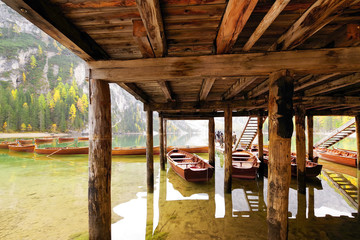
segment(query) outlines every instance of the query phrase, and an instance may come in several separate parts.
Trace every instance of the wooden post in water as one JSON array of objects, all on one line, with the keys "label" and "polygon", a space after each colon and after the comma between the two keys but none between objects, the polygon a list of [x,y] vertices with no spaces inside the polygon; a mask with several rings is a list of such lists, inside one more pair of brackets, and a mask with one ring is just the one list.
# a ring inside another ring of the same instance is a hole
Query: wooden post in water
[{"label": "wooden post in water", "polygon": [[168,120],[164,119],[164,124],[163,122],[164,126],[164,154],[166,160],[167,158],[167,151],[168,153],[167,146],[167,121]]},{"label": "wooden post in water", "polygon": [[209,164],[215,167],[215,124],[214,119],[212,116],[209,120],[209,146],[208,150],[209,158]]},{"label": "wooden post in water", "polygon": [[313,117],[312,115],[308,115],[307,118],[307,126],[308,144],[308,158],[311,162],[313,159]]},{"label": "wooden post in water", "polygon": [[147,192],[149,193],[153,193],[154,187],[154,178],[153,159],[153,112],[151,111],[147,111],[147,127],[146,150],[147,170]]},{"label": "wooden post in water", "polygon": [[283,240],[287,239],[288,233],[288,198],[291,175],[290,161],[291,159],[291,138],[293,131],[292,113],[293,109],[292,103],[293,91],[293,80],[288,71],[284,70],[270,74],[269,79],[269,125],[269,147],[268,186],[267,209],[268,235],[268,240]]},{"label": "wooden post in water", "polygon": [[111,239],[111,159],[112,141],[111,118],[111,105],[109,84],[107,82],[99,80],[91,79],[91,71],[90,73],[89,88],[90,94],[89,117],[89,165],[88,200],[89,222],[89,239]]},{"label": "wooden post in water", "polygon": [[160,116],[159,119],[159,136],[160,148],[159,152],[160,162],[160,166],[161,170],[165,170],[165,165],[166,159],[164,145],[164,120],[162,116]]},{"label": "wooden post in water", "polygon": [[224,183],[224,189],[225,193],[231,193],[232,187],[232,110],[229,106],[225,108],[224,116],[225,120],[225,164]]},{"label": "wooden post in water", "polygon": [[258,116],[257,123],[258,121],[257,129],[258,127],[258,157],[261,162],[260,166],[261,168],[259,172],[261,176],[263,176],[264,170],[263,153],[263,116]]},{"label": "wooden post in water", "polygon": [[356,115],[358,116],[355,116],[356,135],[357,151],[357,169],[360,170],[360,115]]},{"label": "wooden post in water", "polygon": [[305,180],[306,174],[306,153],[305,132],[305,107],[302,105],[298,105],[296,108],[295,116],[296,132],[296,154],[297,170],[298,192],[298,193],[305,194],[306,190],[306,184]]}]

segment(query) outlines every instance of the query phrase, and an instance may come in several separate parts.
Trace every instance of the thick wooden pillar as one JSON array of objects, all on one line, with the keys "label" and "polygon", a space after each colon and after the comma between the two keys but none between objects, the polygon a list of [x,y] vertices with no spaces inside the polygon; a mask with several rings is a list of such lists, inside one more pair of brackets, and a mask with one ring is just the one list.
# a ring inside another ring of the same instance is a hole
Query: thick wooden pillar
[{"label": "thick wooden pillar", "polygon": [[90,85],[89,89],[90,93],[89,118],[89,174],[88,199],[89,221],[89,239],[111,239],[111,156],[112,142],[111,119],[111,105],[109,85],[107,82],[98,80],[92,79],[90,73]]},{"label": "thick wooden pillar", "polygon": [[154,189],[154,178],[153,159],[153,112],[151,111],[147,111],[147,123],[146,150],[147,170],[147,192],[149,193],[153,193]]},{"label": "thick wooden pillar", "polygon": [[231,193],[232,187],[232,109],[228,106],[225,110],[224,114],[225,122],[225,163],[224,184],[224,189],[225,193]]},{"label": "thick wooden pillar", "polygon": [[315,217],[314,208],[315,208],[314,201],[314,188],[313,186],[309,186],[308,193],[308,197],[309,201],[308,199],[309,204],[308,209],[308,218],[311,219]]},{"label": "thick wooden pillar", "polygon": [[296,154],[297,170],[298,192],[298,193],[305,194],[306,190],[306,184],[305,180],[306,174],[306,152],[305,131],[305,109],[303,105],[298,105],[296,108],[295,118],[296,130]]},{"label": "thick wooden pillar", "polygon": [[357,115],[355,118],[356,131],[356,135],[357,151],[357,169],[360,170],[360,115]]},{"label": "thick wooden pillar", "polygon": [[209,119],[209,152],[208,150],[209,158],[209,164],[215,167],[215,122],[213,117]]},{"label": "thick wooden pillar", "polygon": [[160,166],[161,170],[165,170],[165,164],[166,160],[164,144],[164,121],[162,116],[160,116],[159,119],[159,133],[160,151],[159,155],[160,159]]},{"label": "thick wooden pillar", "polygon": [[258,121],[257,129],[258,127],[258,157],[261,162],[260,166],[260,170],[259,172],[261,176],[263,176],[264,170],[263,153],[263,116],[258,116],[257,123]]},{"label": "thick wooden pillar", "polygon": [[312,161],[314,157],[313,154],[313,117],[312,115],[308,115],[307,118],[307,126],[308,144],[308,158],[311,162]]},{"label": "thick wooden pillar", "polygon": [[288,233],[288,198],[291,173],[290,163],[291,157],[291,138],[293,131],[292,113],[293,109],[292,105],[293,89],[293,80],[288,71],[280,71],[271,74],[269,77],[269,143],[268,190],[267,209],[268,235],[268,239],[273,240],[283,240],[287,239]]}]

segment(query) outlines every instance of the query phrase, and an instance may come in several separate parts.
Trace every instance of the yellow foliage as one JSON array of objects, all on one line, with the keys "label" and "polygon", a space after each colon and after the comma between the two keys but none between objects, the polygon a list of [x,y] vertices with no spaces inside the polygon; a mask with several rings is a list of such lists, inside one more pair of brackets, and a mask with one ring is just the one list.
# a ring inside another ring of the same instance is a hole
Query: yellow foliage
[{"label": "yellow foliage", "polygon": [[23,104],[23,108],[28,108],[28,104],[26,102]]},{"label": "yellow foliage", "polygon": [[8,129],[7,128],[7,122],[4,122],[3,127],[4,130]]},{"label": "yellow foliage", "polygon": [[39,44],[38,47],[38,54],[41,55],[42,55],[43,51],[41,46]]},{"label": "yellow foliage", "polygon": [[83,94],[81,98],[85,112],[87,110],[89,103],[88,104],[88,99],[86,94]]},{"label": "yellow foliage", "polygon": [[60,100],[61,96],[60,98],[60,91],[57,89],[55,89],[53,99],[55,103]]},{"label": "yellow foliage", "polygon": [[23,77],[23,81],[26,82],[26,76],[25,72],[23,72],[22,77]]},{"label": "yellow foliage", "polygon": [[14,100],[16,100],[17,96],[17,89],[13,90],[12,89],[11,93],[13,97]]},{"label": "yellow foliage", "polygon": [[32,126],[29,124],[28,123],[27,130],[30,131],[32,130]]},{"label": "yellow foliage", "polygon": [[52,132],[56,132],[57,126],[56,124],[52,124],[51,129]]},{"label": "yellow foliage", "polygon": [[70,113],[70,115],[69,119],[73,122],[75,120],[76,116],[76,108],[74,104],[72,104],[70,108],[69,115]]},{"label": "yellow foliage", "polygon": [[50,100],[49,104],[49,108],[52,109],[55,107],[55,103],[53,99],[51,100]]},{"label": "yellow foliage", "polygon": [[77,107],[81,113],[84,113],[84,107],[82,101],[82,100],[80,97],[77,102]]},{"label": "yellow foliage", "polygon": [[71,66],[69,71],[71,78],[73,75],[73,63],[71,63]]},{"label": "yellow foliage", "polygon": [[26,125],[27,124],[23,123],[21,125],[21,130],[24,131],[26,130]]}]

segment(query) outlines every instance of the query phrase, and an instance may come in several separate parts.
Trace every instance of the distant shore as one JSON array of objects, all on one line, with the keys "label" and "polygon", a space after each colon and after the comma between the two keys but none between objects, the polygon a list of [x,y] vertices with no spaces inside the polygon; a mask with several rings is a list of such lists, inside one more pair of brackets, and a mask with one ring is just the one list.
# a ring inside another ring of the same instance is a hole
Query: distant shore
[{"label": "distant shore", "polygon": [[0,139],[15,138],[33,138],[50,137],[58,137],[67,136],[70,134],[62,133],[42,133],[38,132],[40,133],[0,133]]}]

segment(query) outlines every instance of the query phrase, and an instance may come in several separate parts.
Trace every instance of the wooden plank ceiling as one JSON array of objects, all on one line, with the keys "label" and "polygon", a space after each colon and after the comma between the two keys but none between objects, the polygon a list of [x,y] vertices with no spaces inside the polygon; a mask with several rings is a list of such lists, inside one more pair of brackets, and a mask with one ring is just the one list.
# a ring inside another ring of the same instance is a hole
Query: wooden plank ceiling
[{"label": "wooden plank ceiling", "polygon": [[[268,81],[267,74],[234,74],[228,74],[213,70],[211,66],[205,66],[198,75],[186,74],[192,71],[197,60],[196,56],[212,56],[220,61],[228,54],[240,55],[250,53],[266,53],[270,51],[290,51],[294,53],[291,61],[302,61],[296,51],[301,50],[308,51],[320,49],[328,49],[327,55],[332,56],[331,48],[341,53],[340,48],[349,48],[359,51],[360,41],[360,0],[241,0],[102,0],[2,0],[7,4],[75,53],[88,62],[96,76],[96,60],[108,61],[108,69],[116,68],[119,59],[126,67],[136,63],[140,69],[144,65],[143,78],[128,78],[126,73],[102,79],[118,84],[145,104],[144,108],[176,115],[208,116],[215,115],[227,104],[231,104],[241,115],[261,113],[267,110]],[[304,104],[308,114],[323,114],[327,115],[344,114],[355,115],[360,111],[360,102],[358,98],[360,91],[360,70],[354,65],[336,71],[336,63],[331,62],[329,71],[324,67],[322,71],[294,71],[295,104]],[[149,71],[158,71],[149,65],[157,62],[149,62],[144,58],[165,58],[163,68],[167,69],[166,61],[182,65],[178,73],[179,77],[163,78],[148,78]],[[252,65],[251,61],[242,64]],[[235,63],[231,67],[237,68]]]}]

